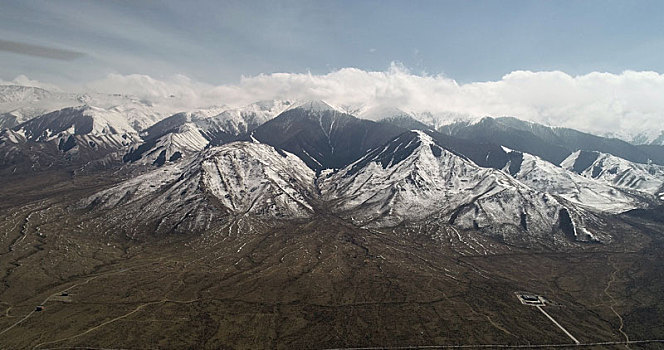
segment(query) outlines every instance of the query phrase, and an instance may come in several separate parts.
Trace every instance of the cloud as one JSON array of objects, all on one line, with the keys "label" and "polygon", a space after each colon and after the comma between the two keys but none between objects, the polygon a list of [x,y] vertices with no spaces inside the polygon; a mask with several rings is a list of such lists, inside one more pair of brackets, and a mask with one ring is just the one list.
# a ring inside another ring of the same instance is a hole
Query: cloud
[{"label": "cloud", "polygon": [[456,117],[475,118],[485,116],[511,116],[548,125],[574,128],[598,134],[635,135],[639,133],[659,134],[664,118],[664,75],[654,72],[625,71],[619,74],[593,72],[585,75],[574,76],[558,71],[515,71],[504,76],[500,80],[462,84],[442,75],[417,75],[395,62],[386,71],[366,71],[354,68],[344,68],[323,75],[287,73],[264,74],[242,78],[238,83],[215,86],[195,81],[180,75],[162,81],[143,75],[110,75],[105,79],[87,84],[87,88],[102,92],[131,94],[146,98],[175,96],[188,101],[191,106],[222,105],[240,106],[260,100],[275,99],[321,99],[336,105],[369,108],[378,106],[398,108],[416,113],[429,112],[442,118]]},{"label": "cloud", "polygon": [[202,101],[201,97],[205,92],[213,89],[214,87],[210,85],[194,81],[183,75],[177,75],[165,80],[161,80],[155,79],[147,75],[133,74],[129,75],[109,74],[106,78],[87,83],[84,87],[87,90],[102,93],[119,93],[137,96],[145,99],[167,97],[177,97],[183,99],[192,99],[193,104],[199,103],[205,104],[211,101]]},{"label": "cloud", "polygon": [[0,39],[0,51],[5,51],[23,55],[59,60],[70,61],[85,56],[85,54],[80,52],[70,50],[54,48],[38,45],[34,45],[25,43],[3,40]]}]

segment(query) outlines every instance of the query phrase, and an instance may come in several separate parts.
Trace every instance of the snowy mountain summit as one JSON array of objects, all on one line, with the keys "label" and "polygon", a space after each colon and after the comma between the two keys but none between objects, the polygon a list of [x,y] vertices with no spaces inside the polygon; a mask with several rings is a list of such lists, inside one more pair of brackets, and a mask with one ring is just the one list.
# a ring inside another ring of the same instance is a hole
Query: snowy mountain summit
[{"label": "snowy mountain summit", "polygon": [[339,110],[327,103],[322,100],[310,100],[301,102],[289,109],[296,109],[319,113],[324,112],[339,112]]}]

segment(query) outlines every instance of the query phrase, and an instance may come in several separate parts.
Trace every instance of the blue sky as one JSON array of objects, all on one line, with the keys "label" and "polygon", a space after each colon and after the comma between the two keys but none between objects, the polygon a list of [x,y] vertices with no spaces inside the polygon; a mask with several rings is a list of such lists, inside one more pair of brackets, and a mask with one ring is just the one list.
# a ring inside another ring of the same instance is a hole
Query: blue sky
[{"label": "blue sky", "polygon": [[559,70],[575,76],[592,72],[664,71],[664,1],[656,1],[357,1],[27,1],[5,1],[0,2],[0,78],[8,81],[21,74],[34,79],[60,84],[76,84],[102,78],[110,74],[146,74],[158,79],[180,74],[208,84],[226,84],[238,82],[240,77],[278,72],[324,74],[349,66],[368,71],[386,71],[392,62],[399,62],[416,74],[443,75],[462,83],[500,80],[504,75],[517,70],[546,71]]}]

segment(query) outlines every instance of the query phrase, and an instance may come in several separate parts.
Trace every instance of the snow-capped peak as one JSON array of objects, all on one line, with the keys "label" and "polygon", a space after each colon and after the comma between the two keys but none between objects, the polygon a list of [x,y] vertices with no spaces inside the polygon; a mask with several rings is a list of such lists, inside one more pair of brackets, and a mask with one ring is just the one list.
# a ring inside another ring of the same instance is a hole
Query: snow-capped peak
[{"label": "snow-capped peak", "polygon": [[364,119],[373,120],[381,120],[389,118],[400,117],[407,117],[414,118],[413,114],[407,112],[397,107],[391,106],[385,106],[380,105],[368,108],[362,111],[357,116]]},{"label": "snow-capped peak", "polygon": [[222,128],[224,132],[235,135],[252,131],[252,130],[275,117],[293,105],[289,100],[268,100],[266,101],[260,101],[243,107],[226,110],[213,117]]},{"label": "snow-capped peak", "polygon": [[339,112],[339,110],[327,103],[322,100],[309,100],[295,105],[292,109],[300,109],[319,113],[329,111]]}]

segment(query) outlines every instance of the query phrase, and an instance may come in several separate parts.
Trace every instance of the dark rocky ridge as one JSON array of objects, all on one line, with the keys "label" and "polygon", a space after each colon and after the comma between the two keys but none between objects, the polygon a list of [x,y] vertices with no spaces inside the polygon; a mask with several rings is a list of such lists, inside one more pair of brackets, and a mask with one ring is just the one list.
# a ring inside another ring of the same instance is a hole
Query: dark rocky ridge
[{"label": "dark rocky ridge", "polygon": [[566,128],[555,128],[524,121],[512,117],[494,118],[486,117],[477,123],[462,122],[444,126],[438,130],[442,133],[470,140],[478,140],[506,146],[512,149],[536,155],[555,164],[559,164],[572,153],[578,150],[593,151],[608,153],[638,163],[646,163],[651,160],[657,164],[664,164],[664,146],[636,146],[621,140],[601,137]]},{"label": "dark rocky ridge", "polygon": [[[348,114],[333,110],[313,111],[302,108],[294,108],[283,113],[254,130],[252,136],[259,141],[295,154],[299,157],[311,168],[318,171],[329,168],[342,168],[363,156],[367,151],[381,146],[407,130],[387,123],[381,123],[360,119]],[[246,135],[244,139],[250,139]]]}]

